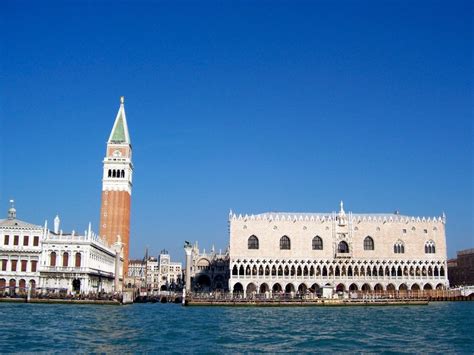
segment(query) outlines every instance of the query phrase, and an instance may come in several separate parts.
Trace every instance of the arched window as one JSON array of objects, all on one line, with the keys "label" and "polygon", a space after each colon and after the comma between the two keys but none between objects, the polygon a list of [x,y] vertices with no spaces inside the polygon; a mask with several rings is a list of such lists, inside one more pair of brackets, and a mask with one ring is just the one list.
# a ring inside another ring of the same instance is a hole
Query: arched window
[{"label": "arched window", "polygon": [[374,243],[373,239],[369,236],[367,236],[364,240],[364,250],[374,250]]},{"label": "arched window", "polygon": [[404,249],[404,243],[401,241],[397,241],[394,245],[394,253],[400,254],[399,253],[403,254],[405,250]]},{"label": "arched window", "polygon": [[258,238],[254,235],[253,235],[248,238],[248,249],[259,249],[259,242]]},{"label": "arched window", "polygon": [[435,243],[431,240],[425,243],[425,253],[434,254],[435,252]]},{"label": "arched window", "polygon": [[349,247],[347,243],[348,242],[342,241],[341,241],[338,246],[338,253],[349,253]]},{"label": "arched window", "polygon": [[124,178],[125,176],[125,171],[123,170],[121,170],[121,177]]},{"label": "arched window", "polygon": [[110,168],[108,171],[108,177],[110,178],[112,174],[112,172]]},{"label": "arched window", "polygon": [[63,254],[63,265],[61,266],[66,267],[68,266],[69,257],[69,254],[66,252],[64,253]]},{"label": "arched window", "polygon": [[280,240],[280,249],[283,250],[290,250],[291,248],[291,243],[289,237],[285,236],[282,236]]},{"label": "arched window", "polygon": [[312,240],[312,249],[315,250],[323,250],[323,242],[322,240],[319,236],[315,236]]},{"label": "arched window", "polygon": [[77,252],[75,255],[75,267],[81,267],[81,253]]},{"label": "arched window", "polygon": [[50,266],[55,267],[56,265],[56,254],[55,252],[51,252],[50,257]]}]

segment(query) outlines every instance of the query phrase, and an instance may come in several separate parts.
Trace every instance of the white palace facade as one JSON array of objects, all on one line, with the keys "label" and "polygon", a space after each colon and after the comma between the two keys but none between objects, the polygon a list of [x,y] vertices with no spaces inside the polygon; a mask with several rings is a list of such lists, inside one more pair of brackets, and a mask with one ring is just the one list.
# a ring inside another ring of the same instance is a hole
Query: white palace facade
[{"label": "white palace facade", "polygon": [[231,212],[229,216],[230,232],[230,271],[229,290],[247,295],[258,293],[269,295],[277,293],[313,293],[320,294],[323,287],[331,287],[334,291],[365,292],[405,292],[448,288],[445,226],[446,216],[422,218],[401,215],[397,212],[392,214],[364,214],[346,213],[341,202],[340,211],[329,213],[267,213],[255,215],[237,215]]},{"label": "white palace facade", "polygon": [[8,217],[0,220],[0,294],[20,294],[30,292],[49,293],[53,292],[82,293],[114,292],[121,290],[120,285],[122,278],[123,254],[123,245],[119,240],[112,246],[93,232],[89,223],[89,229],[82,235],[75,233],[65,233],[59,229],[60,221],[57,215],[54,221],[54,230],[48,230],[46,221],[44,227],[17,219],[16,211],[11,200],[12,205],[8,212]]}]

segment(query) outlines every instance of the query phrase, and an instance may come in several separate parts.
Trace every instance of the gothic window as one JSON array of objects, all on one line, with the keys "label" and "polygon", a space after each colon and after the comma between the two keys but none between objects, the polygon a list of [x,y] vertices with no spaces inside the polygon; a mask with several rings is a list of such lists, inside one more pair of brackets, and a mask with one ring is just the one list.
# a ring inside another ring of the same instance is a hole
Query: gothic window
[{"label": "gothic window", "polygon": [[259,249],[259,242],[258,238],[254,235],[253,235],[248,238],[248,249]]},{"label": "gothic window", "polygon": [[341,241],[338,246],[338,253],[349,253],[349,247],[347,243],[348,242],[342,241]]},{"label": "gothic window", "polygon": [[280,240],[280,249],[283,250],[290,250],[291,248],[291,243],[289,237],[285,236],[282,236]]},{"label": "gothic window", "polygon": [[396,241],[398,242],[394,244],[394,253],[401,254],[403,254],[405,250],[404,249],[404,243],[401,241]]},{"label": "gothic window", "polygon": [[430,254],[434,254],[435,252],[435,245],[433,241],[431,240],[425,243],[425,253]]},{"label": "gothic window", "polygon": [[55,252],[51,252],[50,257],[50,266],[55,267],[56,265],[56,254]]},{"label": "gothic window", "polygon": [[315,250],[323,250],[323,243],[322,239],[318,236],[315,236],[312,241],[312,249]]},{"label": "gothic window", "polygon": [[364,250],[374,250],[374,243],[373,239],[369,236],[367,236],[364,240]]}]

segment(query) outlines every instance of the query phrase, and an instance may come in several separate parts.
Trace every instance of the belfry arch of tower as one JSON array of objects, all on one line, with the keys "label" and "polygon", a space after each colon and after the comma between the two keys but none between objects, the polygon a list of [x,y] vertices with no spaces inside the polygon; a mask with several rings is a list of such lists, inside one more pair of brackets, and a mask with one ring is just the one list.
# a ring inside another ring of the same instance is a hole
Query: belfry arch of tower
[{"label": "belfry arch of tower", "polygon": [[100,234],[107,242],[111,246],[116,243],[119,235],[123,244],[123,256],[124,260],[123,275],[127,275],[128,270],[129,250],[131,198],[133,170],[132,157],[132,147],[127,122],[124,105],[124,97],[121,97],[120,104],[107,144],[105,157],[103,163],[102,193],[100,223]]}]

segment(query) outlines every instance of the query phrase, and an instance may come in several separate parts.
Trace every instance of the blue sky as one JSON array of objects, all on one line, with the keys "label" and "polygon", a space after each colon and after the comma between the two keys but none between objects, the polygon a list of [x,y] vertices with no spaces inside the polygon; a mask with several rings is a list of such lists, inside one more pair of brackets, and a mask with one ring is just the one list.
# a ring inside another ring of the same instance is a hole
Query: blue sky
[{"label": "blue sky", "polygon": [[106,142],[119,106],[119,97],[124,94],[128,122],[132,139],[135,169],[132,208],[131,257],[142,257],[146,245],[154,255],[164,247],[181,260],[183,240],[199,241],[200,247],[223,249],[228,245],[228,212],[257,213],[268,211],[323,212],[337,210],[341,198],[352,212],[392,212],[420,216],[439,216],[444,210],[447,215],[448,255],[474,245],[472,85],[472,6],[469,2],[351,1],[166,2],[88,1],[45,2],[1,1],[0,104],[0,207],[6,212],[10,197],[16,200],[19,218],[39,224],[59,213],[65,230],[84,230],[90,220],[98,231],[102,166]]}]

